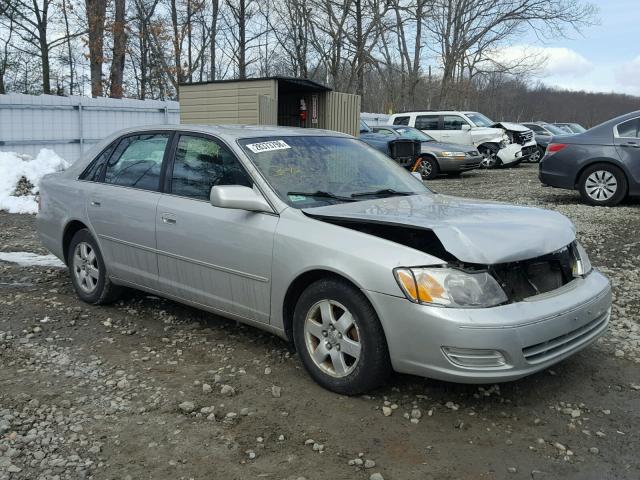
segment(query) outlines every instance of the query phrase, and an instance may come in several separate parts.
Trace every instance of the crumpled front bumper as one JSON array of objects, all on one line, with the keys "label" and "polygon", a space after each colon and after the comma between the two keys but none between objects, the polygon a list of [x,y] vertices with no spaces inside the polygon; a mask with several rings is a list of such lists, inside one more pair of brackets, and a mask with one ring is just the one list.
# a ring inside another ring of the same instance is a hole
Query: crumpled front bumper
[{"label": "crumpled front bumper", "polygon": [[[415,304],[405,299],[375,292],[367,292],[381,320],[386,336],[393,367],[398,372],[463,383],[488,383],[514,380],[544,369],[574,354],[593,342],[606,331],[611,311],[611,290],[607,278],[594,269],[587,277],[577,279],[557,290],[519,302],[496,307],[480,309],[449,309]],[[487,367],[465,366],[457,363],[445,353],[445,347],[461,349],[499,352],[505,360],[505,364]]]},{"label": "crumpled front bumper", "polygon": [[498,151],[497,156],[501,161],[503,165],[508,165],[517,163],[523,161],[522,154],[522,147],[518,144],[512,143],[503,148]]}]

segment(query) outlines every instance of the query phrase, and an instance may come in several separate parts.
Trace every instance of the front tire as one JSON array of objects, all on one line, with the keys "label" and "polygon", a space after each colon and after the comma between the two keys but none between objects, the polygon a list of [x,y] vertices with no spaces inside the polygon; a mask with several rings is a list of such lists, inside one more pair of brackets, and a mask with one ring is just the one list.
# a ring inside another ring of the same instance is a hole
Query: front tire
[{"label": "front tire", "polygon": [[78,297],[84,302],[97,305],[111,303],[118,299],[121,293],[121,287],[114,285],[108,277],[103,257],[95,239],[87,229],[80,229],[73,237],[69,245],[67,261],[72,283]]},{"label": "front tire", "polygon": [[537,146],[535,152],[528,158],[528,162],[531,163],[539,163],[545,153],[545,149],[539,146]]},{"label": "front tire", "polygon": [[370,390],[382,384],[387,378],[391,371],[389,355],[383,330],[375,311],[362,292],[344,280],[327,278],[315,282],[305,289],[299,298],[295,308],[293,322],[293,338],[296,349],[306,370],[315,381],[326,389],[345,395],[357,395]]},{"label": "front tire", "polygon": [[478,149],[483,157],[479,167],[489,169],[496,168],[501,165],[501,161],[498,157],[499,148],[494,145],[484,145]]},{"label": "front tire", "polygon": [[626,197],[627,189],[627,180],[625,174],[618,168],[613,165],[607,164],[597,164],[587,168],[581,175],[578,184],[579,190],[584,201],[590,205],[603,206],[614,206],[618,204]]},{"label": "front tire", "polygon": [[419,169],[423,180],[431,180],[437,177],[439,173],[439,166],[437,162],[434,158],[429,156],[424,156],[426,157],[422,157],[421,162]]}]

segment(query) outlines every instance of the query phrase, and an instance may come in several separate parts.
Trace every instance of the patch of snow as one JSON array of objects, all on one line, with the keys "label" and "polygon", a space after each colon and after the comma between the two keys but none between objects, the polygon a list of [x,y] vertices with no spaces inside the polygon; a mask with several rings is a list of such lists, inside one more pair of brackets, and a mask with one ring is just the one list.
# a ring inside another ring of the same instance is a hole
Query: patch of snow
[{"label": "patch of snow", "polygon": [[18,264],[20,266],[36,266],[57,267],[66,268],[66,265],[60,260],[52,254],[40,255],[29,252],[0,252],[0,261]]},{"label": "patch of snow", "polygon": [[[39,188],[40,181],[44,175],[65,170],[71,164],[58,156],[54,151],[42,148],[35,158],[13,152],[0,152],[0,210],[5,210],[11,213],[36,214],[38,209],[36,198]],[[14,195],[18,183],[23,176],[34,186],[28,195],[18,196]]]}]

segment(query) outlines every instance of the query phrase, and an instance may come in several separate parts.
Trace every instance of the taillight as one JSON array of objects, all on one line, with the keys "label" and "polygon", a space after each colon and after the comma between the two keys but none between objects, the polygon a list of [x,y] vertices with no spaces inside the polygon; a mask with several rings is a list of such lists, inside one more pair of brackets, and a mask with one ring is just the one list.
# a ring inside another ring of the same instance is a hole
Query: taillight
[{"label": "taillight", "polygon": [[550,155],[558,152],[564,149],[564,148],[568,146],[567,144],[559,143],[552,143],[547,146],[546,153],[546,155]]}]

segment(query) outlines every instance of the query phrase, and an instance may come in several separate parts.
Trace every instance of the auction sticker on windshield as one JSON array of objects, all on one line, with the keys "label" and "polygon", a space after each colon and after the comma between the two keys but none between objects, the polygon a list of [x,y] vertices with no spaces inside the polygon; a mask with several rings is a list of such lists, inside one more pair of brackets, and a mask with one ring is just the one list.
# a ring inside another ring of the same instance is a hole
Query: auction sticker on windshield
[{"label": "auction sticker on windshield", "polygon": [[287,149],[291,148],[287,143],[282,140],[276,140],[270,141],[248,144],[245,146],[250,149],[254,153],[260,153]]}]

